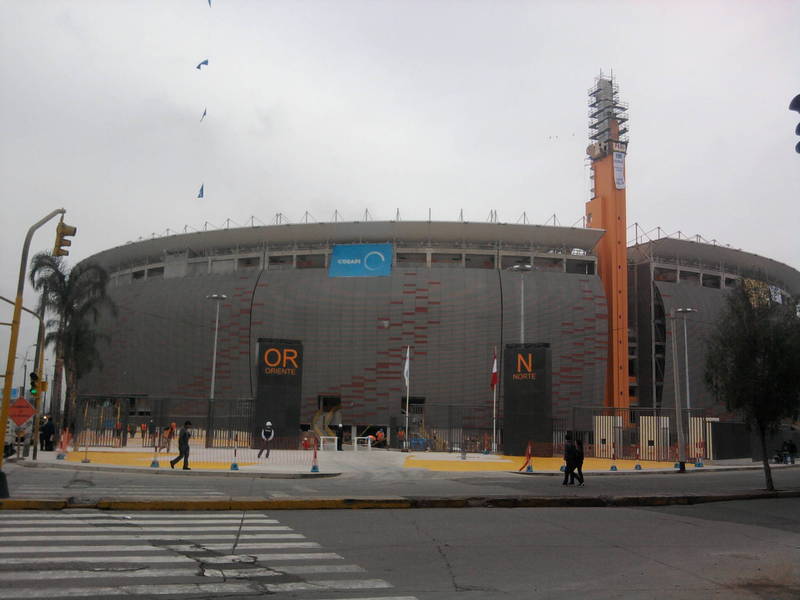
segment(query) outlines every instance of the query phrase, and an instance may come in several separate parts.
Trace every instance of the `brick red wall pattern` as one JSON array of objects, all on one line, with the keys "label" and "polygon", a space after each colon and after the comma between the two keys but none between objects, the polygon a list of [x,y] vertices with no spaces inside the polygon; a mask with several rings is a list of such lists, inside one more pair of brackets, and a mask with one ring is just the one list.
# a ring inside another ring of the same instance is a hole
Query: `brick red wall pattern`
[{"label": "brick red wall pattern", "polygon": [[[403,397],[402,364],[406,345],[412,346],[411,395],[424,397],[427,404],[469,406],[468,419],[478,426],[490,424],[492,400],[489,387],[492,347],[520,341],[520,278],[525,278],[525,342],[550,342],[553,361],[553,417],[566,416],[571,406],[602,403],[606,355],[607,307],[598,277],[554,272],[517,273],[487,269],[396,269],[391,277],[363,278],[329,278],[323,269],[259,271],[169,279],[143,280],[109,289],[120,310],[116,320],[105,314],[99,328],[111,336],[111,345],[103,351],[104,369],[91,372],[81,382],[81,394],[143,394],[155,397],[208,398],[210,388],[215,302],[205,298],[212,292],[229,296],[221,305],[215,395],[217,399],[253,397],[255,390],[255,343],[260,336],[303,340],[305,360],[301,420],[308,423],[317,407],[317,395],[341,395],[344,423],[385,425],[399,413]],[[502,397],[498,402],[502,417]]]}]

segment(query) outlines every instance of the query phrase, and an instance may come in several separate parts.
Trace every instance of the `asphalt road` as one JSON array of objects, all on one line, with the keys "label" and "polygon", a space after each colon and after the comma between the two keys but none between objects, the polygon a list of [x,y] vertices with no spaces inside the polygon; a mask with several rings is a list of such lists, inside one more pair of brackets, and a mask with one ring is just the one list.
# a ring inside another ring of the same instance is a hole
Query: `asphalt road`
[{"label": "asphalt road", "polygon": [[800,499],[775,499],[663,508],[436,509],[353,511],[326,511],[134,513],[90,511],[0,511],[0,599],[129,597],[244,598],[270,596],[302,600],[378,600],[513,599],[578,597],[596,599],[709,598],[786,600],[800,598]]},{"label": "asphalt road", "polygon": [[581,508],[366,511],[293,511],[280,513],[282,521],[293,527],[314,532],[314,538],[332,551],[343,553],[375,575],[402,586],[400,590],[421,600],[579,597],[595,599],[709,598],[742,599],[748,598],[793,599],[800,597],[800,499],[774,499],[646,509],[612,508]]},{"label": "asphalt road", "polygon": [[[621,475],[587,476],[586,488],[562,487],[559,477],[508,473],[446,473],[413,469],[343,473],[339,476],[310,479],[280,479],[258,478],[242,473],[227,477],[191,472],[185,476],[181,472],[154,473],[106,472],[75,469],[35,468],[8,464],[4,465],[12,498],[94,498],[111,496],[136,498],[244,496],[248,497],[281,498],[381,497],[392,496],[507,496],[511,495],[568,496],[690,494],[752,492],[765,489],[762,470],[656,474],[641,472]],[[772,470],[775,483],[779,489],[800,490],[800,465],[795,467]]]}]

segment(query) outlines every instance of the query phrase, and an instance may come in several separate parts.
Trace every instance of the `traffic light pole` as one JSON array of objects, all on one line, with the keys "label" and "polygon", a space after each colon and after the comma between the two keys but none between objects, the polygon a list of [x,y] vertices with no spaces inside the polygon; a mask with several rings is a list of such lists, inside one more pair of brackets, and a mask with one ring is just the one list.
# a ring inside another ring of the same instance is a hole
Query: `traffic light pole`
[{"label": "traffic light pole", "polygon": [[33,447],[32,456],[33,460],[38,460],[39,438],[41,419],[41,413],[43,405],[43,373],[45,346],[45,330],[43,320],[39,317],[40,319],[38,344],[35,361],[40,385],[35,400],[35,409],[33,435]]},{"label": "traffic light pole", "polygon": [[[2,402],[0,408],[0,439],[5,450],[5,443],[8,415],[8,410],[12,386],[22,307],[22,302],[29,249],[34,232],[51,219],[60,214],[65,214],[65,209],[56,209],[30,227],[26,235],[23,246],[21,258],[17,292],[14,306],[5,377]],[[0,454],[0,498],[8,498],[9,494],[6,475],[2,470],[5,452],[3,450]]]}]

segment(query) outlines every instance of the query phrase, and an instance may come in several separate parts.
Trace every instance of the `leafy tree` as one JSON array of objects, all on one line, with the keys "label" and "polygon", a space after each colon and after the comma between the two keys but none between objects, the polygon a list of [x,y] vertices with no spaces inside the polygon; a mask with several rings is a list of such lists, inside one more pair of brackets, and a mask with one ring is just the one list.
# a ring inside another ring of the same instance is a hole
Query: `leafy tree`
[{"label": "leafy tree", "polygon": [[714,395],[727,403],[728,409],[740,413],[759,436],[767,490],[774,490],[766,443],[767,434],[776,430],[784,419],[796,417],[800,406],[800,323],[794,307],[773,302],[766,290],[750,286],[739,286],[729,292],[725,306],[716,323],[709,340],[705,369],[705,380]]},{"label": "leafy tree", "polygon": [[46,344],[55,346],[56,359],[52,397],[60,399],[62,370],[66,372],[66,399],[62,423],[68,427],[74,418],[78,380],[95,366],[103,367],[97,344],[107,337],[96,331],[95,327],[101,310],[106,308],[116,315],[116,307],[106,293],[109,276],[103,268],[93,263],[81,263],[69,269],[61,257],[55,257],[48,253],[38,253],[31,259],[30,280],[35,290],[40,291],[40,306],[53,317],[46,324],[49,331],[46,337]]}]

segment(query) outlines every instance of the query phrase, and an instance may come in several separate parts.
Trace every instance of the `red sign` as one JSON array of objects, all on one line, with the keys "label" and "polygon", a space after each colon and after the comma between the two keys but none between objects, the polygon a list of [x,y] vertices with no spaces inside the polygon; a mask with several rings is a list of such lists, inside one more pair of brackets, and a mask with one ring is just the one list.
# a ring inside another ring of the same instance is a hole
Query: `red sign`
[{"label": "red sign", "polygon": [[9,406],[8,413],[8,417],[13,420],[17,426],[21,426],[35,414],[35,409],[28,401],[23,398],[19,398],[18,400]]}]

